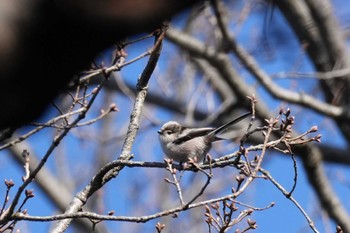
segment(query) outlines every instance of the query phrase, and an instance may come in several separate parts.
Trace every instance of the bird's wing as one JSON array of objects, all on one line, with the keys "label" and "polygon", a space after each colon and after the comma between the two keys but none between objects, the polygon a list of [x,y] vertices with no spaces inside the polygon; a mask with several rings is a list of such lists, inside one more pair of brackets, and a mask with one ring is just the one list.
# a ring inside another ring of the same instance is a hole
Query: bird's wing
[{"label": "bird's wing", "polygon": [[251,112],[247,112],[238,117],[231,121],[215,129],[215,128],[197,128],[190,129],[192,130],[188,132],[183,136],[181,136],[177,139],[172,142],[175,144],[181,144],[196,137],[199,137],[207,135],[209,136],[213,136],[214,140],[220,140],[223,138],[216,137],[216,135],[222,132],[232,125],[236,123],[237,123],[245,118],[249,115],[251,114]]},{"label": "bird's wing", "polygon": [[191,131],[187,133],[183,136],[181,136],[177,139],[172,142],[175,144],[182,144],[182,143],[197,137],[208,135],[209,133],[215,129],[216,128],[211,128],[207,127],[209,128],[200,128],[196,129],[196,128],[191,129]]}]

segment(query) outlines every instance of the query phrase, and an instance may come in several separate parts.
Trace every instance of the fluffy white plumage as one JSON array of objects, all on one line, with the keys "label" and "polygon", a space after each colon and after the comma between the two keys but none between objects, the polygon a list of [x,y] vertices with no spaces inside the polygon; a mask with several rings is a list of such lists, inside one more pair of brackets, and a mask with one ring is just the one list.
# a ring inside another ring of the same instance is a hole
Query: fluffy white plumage
[{"label": "fluffy white plumage", "polygon": [[160,144],[165,155],[171,159],[178,162],[186,162],[191,158],[199,162],[203,161],[205,157],[211,148],[213,142],[219,140],[224,139],[217,136],[234,124],[240,121],[252,113],[248,112],[229,122],[217,128],[206,127],[204,128],[191,128],[185,127],[178,123],[174,121],[170,121],[164,124],[158,132]]}]

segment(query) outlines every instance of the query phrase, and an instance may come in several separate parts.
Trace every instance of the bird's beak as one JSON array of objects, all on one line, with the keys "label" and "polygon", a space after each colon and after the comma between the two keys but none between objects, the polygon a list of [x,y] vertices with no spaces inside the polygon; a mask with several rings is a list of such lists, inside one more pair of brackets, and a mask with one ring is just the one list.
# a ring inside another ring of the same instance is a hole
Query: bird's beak
[{"label": "bird's beak", "polygon": [[158,134],[162,134],[162,131],[158,130],[157,132]]}]

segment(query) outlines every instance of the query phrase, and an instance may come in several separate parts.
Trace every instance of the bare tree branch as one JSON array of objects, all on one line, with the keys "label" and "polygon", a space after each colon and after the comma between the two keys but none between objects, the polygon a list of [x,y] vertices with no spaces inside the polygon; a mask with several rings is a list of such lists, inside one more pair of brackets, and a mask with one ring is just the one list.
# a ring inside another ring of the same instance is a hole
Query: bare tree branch
[{"label": "bare tree branch", "polygon": [[[164,28],[162,28],[159,33],[155,38],[155,44],[150,57],[148,63],[143,72],[138,82],[137,88],[138,92],[135,100],[134,107],[132,112],[128,130],[124,143],[123,148],[118,160],[130,160],[133,156],[129,153],[131,153],[132,146],[138,130],[140,122],[142,109],[145,98],[147,94],[147,88],[148,82],[153,72],[158,60],[162,46],[162,42],[164,35]],[[116,177],[120,171],[125,167],[119,166],[110,170],[105,173],[98,173],[83,190],[76,194],[76,195],[70,204],[66,209],[65,214],[77,213],[87,201],[89,197],[104,185],[111,179]],[[70,224],[71,219],[64,219],[58,223],[52,231],[53,232],[64,232]]]}]

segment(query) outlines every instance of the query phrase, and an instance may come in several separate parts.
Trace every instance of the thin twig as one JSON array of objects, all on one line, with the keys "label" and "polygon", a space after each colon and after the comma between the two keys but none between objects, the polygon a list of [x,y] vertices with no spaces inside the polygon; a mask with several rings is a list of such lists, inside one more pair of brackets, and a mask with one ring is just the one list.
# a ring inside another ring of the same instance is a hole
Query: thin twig
[{"label": "thin twig", "polygon": [[206,188],[207,188],[210,183],[212,177],[211,164],[211,162],[209,165],[210,173],[205,172],[202,168],[200,168],[198,164],[197,164],[196,168],[205,174],[207,178],[206,182],[202,187],[200,191],[185,205],[188,206],[192,203],[196,201],[204,192]]},{"label": "thin twig", "polygon": [[199,202],[191,204],[187,206],[180,206],[170,209],[153,214],[140,216],[139,217],[135,216],[123,216],[103,215],[97,214],[93,212],[77,212],[73,213],[61,214],[50,216],[31,216],[27,214],[25,215],[21,213],[16,213],[11,217],[19,221],[25,220],[30,221],[40,221],[44,222],[62,220],[67,219],[82,218],[86,218],[96,220],[116,221],[137,222],[146,222],[160,217],[172,215],[179,212],[189,209],[191,209],[218,202],[235,198],[241,194],[234,193],[228,195]]},{"label": "thin twig", "polygon": [[229,47],[240,60],[245,67],[251,72],[269,93],[275,97],[289,102],[298,104],[312,109],[322,114],[332,117],[336,117],[345,116],[348,111],[347,109],[329,104],[304,93],[297,93],[281,87],[276,84],[267,73],[262,70],[259,66],[255,59],[240,46],[236,42],[229,32],[222,18],[219,7],[219,1],[215,0],[212,5],[213,7],[214,13],[217,19],[218,26],[222,34],[225,41]]},{"label": "thin twig", "polygon": [[[147,88],[148,82],[157,64],[162,46],[165,30],[162,30],[161,35],[156,36],[154,48],[149,51],[150,56],[149,60],[138,81],[137,86],[137,92],[136,97],[131,115],[127,133],[123,144],[122,151],[117,161],[126,161],[132,158],[131,152],[134,140],[138,131],[140,123],[142,109],[144,105],[145,98],[147,94]],[[118,174],[125,166],[114,166],[109,169],[103,168],[98,172],[96,176],[91,179],[90,183],[77,193],[75,197],[65,211],[66,214],[76,214],[86,202],[90,196],[106,184],[110,180],[118,175]],[[72,220],[62,219],[55,227],[51,233],[62,232],[66,230]],[[106,69],[102,72],[108,74],[114,70],[120,70],[119,62],[114,66]],[[99,72],[97,72],[85,77],[85,81]],[[83,77],[80,81],[84,81]]]},{"label": "thin twig", "polygon": [[167,165],[167,168],[166,168],[171,174],[173,178],[173,181],[171,181],[167,179],[164,180],[167,182],[173,184],[176,188],[178,195],[180,203],[182,206],[185,205],[183,198],[181,187],[179,183],[179,181],[176,176],[177,170],[172,167],[172,161],[167,159],[164,160]]},{"label": "thin twig", "polygon": [[235,200],[230,200],[233,202],[239,205],[252,209],[256,211],[262,211],[270,208],[274,206],[276,204],[273,202],[268,205],[264,207],[257,207],[243,203],[239,201]]},{"label": "thin twig", "polygon": [[83,77],[79,79],[79,83],[84,83],[91,79],[92,78],[98,75],[100,75],[104,72],[110,73],[115,71],[119,71],[124,67],[136,62],[136,61],[140,60],[145,57],[149,56],[152,54],[152,50],[148,50],[140,55],[122,64],[120,64],[118,63],[107,68],[95,70],[90,72],[86,75]]},{"label": "thin twig", "polygon": [[283,195],[287,197],[288,199],[292,201],[292,202],[300,211],[306,219],[308,222],[311,229],[316,233],[320,232],[316,229],[316,228],[313,222],[306,212],[302,207],[290,194],[290,192],[286,191],[283,187],[283,186],[278,183],[270,174],[269,172],[264,169],[260,167],[259,170],[261,172],[274,184],[277,189],[281,191]]},{"label": "thin twig", "polygon": [[[18,189],[18,190],[13,200],[13,201],[7,210],[5,211],[3,216],[1,216],[0,223],[2,223],[7,222],[7,221],[11,216],[14,212],[14,210],[19,201],[20,197],[24,190],[32,181],[36,176],[37,174],[46,163],[47,160],[54,150],[58,145],[63,138],[65,137],[72,127],[67,127],[69,128],[64,129],[53,141],[51,145],[36,168],[31,172],[29,177],[23,183]],[[97,87],[94,94],[91,98],[89,102],[82,112],[81,111],[77,118],[69,125],[72,126],[76,124],[82,119],[85,117],[86,113],[90,108],[95,99],[102,87],[106,81],[105,79],[104,79],[101,84]]]},{"label": "thin twig", "polygon": [[12,179],[9,180],[9,181],[5,179],[5,183],[6,187],[7,187],[5,196],[3,204],[0,212],[0,216],[2,216],[2,215],[7,203],[8,203],[9,199],[9,193],[11,189],[14,185],[14,183]]},{"label": "thin twig", "polygon": [[22,135],[15,139],[1,146],[0,145],[0,150],[2,150],[9,147],[21,142],[28,138],[32,135],[38,132],[44,128],[53,124],[58,121],[67,117],[74,116],[72,115],[81,114],[84,110],[85,112],[85,108],[81,108],[71,112],[67,113],[63,115],[58,116],[54,118],[53,118],[44,124],[39,126],[36,128],[23,135]]},{"label": "thin twig", "polygon": [[266,152],[268,142],[272,131],[275,120],[276,119],[271,118],[269,121],[269,125],[265,135],[263,146],[261,153],[258,159],[258,161],[255,167],[253,175],[257,175],[257,172],[261,166],[262,162]]},{"label": "thin twig", "polygon": [[[93,124],[94,123],[108,115],[110,113],[115,111],[119,111],[114,104],[111,104],[109,108],[106,110],[102,111],[102,113],[98,116],[97,117],[87,121],[77,124],[74,126],[72,127],[75,128],[80,127]],[[67,127],[67,126],[56,125],[52,123],[50,124],[46,123],[42,124],[38,123],[33,123],[33,125],[40,126],[48,127],[52,127],[60,129],[63,129]]]}]

